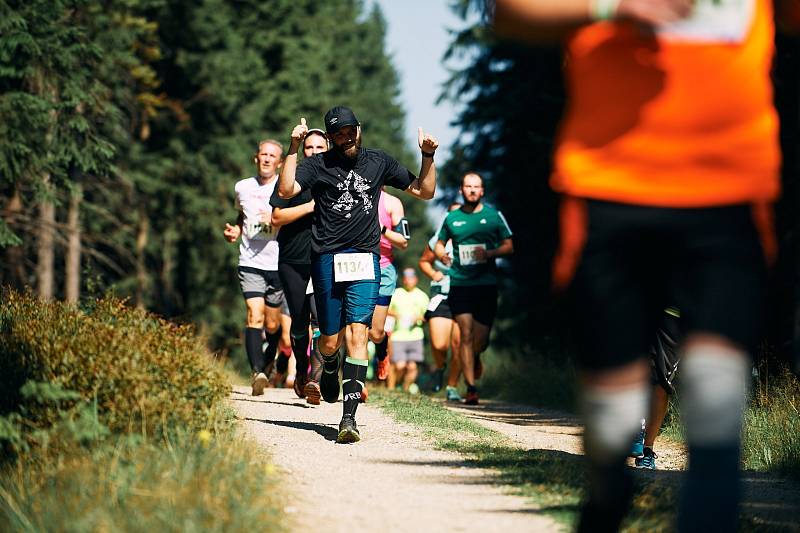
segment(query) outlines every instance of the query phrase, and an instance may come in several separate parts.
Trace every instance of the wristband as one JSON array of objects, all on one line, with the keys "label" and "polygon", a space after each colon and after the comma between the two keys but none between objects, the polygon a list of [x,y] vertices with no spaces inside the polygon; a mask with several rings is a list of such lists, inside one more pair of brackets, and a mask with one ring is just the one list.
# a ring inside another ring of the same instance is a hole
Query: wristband
[{"label": "wristband", "polygon": [[616,15],[620,2],[620,0],[590,0],[590,15],[593,20],[603,21],[613,19]]},{"label": "wristband", "polygon": [[381,230],[381,235],[385,235],[386,232],[388,228],[387,226],[383,226]]},{"label": "wristband", "polygon": [[435,152],[430,152],[421,151],[423,157],[426,157],[433,158],[435,154]]}]

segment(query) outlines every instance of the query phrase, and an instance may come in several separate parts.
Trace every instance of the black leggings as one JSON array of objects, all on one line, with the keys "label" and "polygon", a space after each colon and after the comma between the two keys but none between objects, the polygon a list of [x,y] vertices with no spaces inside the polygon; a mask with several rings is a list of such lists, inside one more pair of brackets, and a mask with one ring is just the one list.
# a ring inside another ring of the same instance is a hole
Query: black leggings
[{"label": "black leggings", "polygon": [[283,285],[284,293],[292,321],[291,330],[293,336],[300,336],[307,335],[309,325],[313,323],[316,327],[316,311],[312,294],[306,294],[307,288],[311,274],[311,264],[301,264],[279,263],[279,275]]}]

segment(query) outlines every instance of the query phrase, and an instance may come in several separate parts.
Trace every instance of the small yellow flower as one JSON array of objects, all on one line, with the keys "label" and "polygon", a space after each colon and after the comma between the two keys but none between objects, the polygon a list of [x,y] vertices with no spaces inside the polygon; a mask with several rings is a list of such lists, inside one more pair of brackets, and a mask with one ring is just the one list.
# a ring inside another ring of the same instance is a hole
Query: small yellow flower
[{"label": "small yellow flower", "polygon": [[274,465],[270,463],[267,463],[264,467],[264,471],[267,476],[274,474],[276,470]]},{"label": "small yellow flower", "polygon": [[204,429],[198,432],[198,439],[203,446],[207,446],[210,442],[212,438],[212,434],[209,430],[205,429]]}]

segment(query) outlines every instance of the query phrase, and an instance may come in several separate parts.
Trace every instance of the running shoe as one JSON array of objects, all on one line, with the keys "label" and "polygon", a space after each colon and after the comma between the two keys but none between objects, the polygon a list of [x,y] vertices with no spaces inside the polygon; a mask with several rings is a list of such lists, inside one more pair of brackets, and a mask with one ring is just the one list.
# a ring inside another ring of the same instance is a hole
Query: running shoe
[{"label": "running shoe", "polygon": [[635,466],[638,468],[656,470],[656,463],[655,459],[659,456],[650,448],[644,448],[643,452],[643,456],[635,459]]},{"label": "running shoe", "polygon": [[444,368],[438,368],[434,371],[433,376],[433,386],[432,390],[434,393],[440,391],[442,387],[443,383],[444,373],[445,369]]},{"label": "running shoe", "polygon": [[297,374],[294,380],[293,387],[294,391],[299,398],[306,398],[305,388],[308,382],[308,376],[301,374]]},{"label": "running shoe", "polygon": [[483,365],[479,354],[475,354],[474,359],[474,379],[477,380],[481,378],[483,371]]},{"label": "running shoe", "polygon": [[640,458],[643,456],[644,450],[645,428],[645,422],[643,419],[641,430],[636,439],[632,444],[631,448],[629,452],[629,457]]},{"label": "running shoe", "polygon": [[339,356],[337,353],[337,363],[335,368],[329,371],[323,363],[322,375],[319,382],[322,398],[329,403],[336,403],[338,400],[340,391],[339,372]]},{"label": "running shoe", "polygon": [[354,443],[360,441],[360,436],[355,419],[351,416],[345,415],[342,419],[339,426],[339,432],[337,436],[336,442],[341,444]]},{"label": "running shoe", "polygon": [[252,396],[258,396],[263,395],[265,386],[266,387],[268,383],[267,376],[262,371],[257,373],[253,373],[251,382],[252,388]]},{"label": "running shoe", "polygon": [[320,387],[318,382],[313,380],[309,380],[306,384],[304,388],[304,393],[307,403],[313,405],[320,405],[320,400],[321,396]]},{"label": "running shoe", "polygon": [[365,384],[362,389],[360,398],[359,402],[362,403],[366,403],[368,398],[368,394],[367,387]]},{"label": "running shoe", "polygon": [[446,391],[446,400],[449,402],[461,402],[462,399],[456,387],[447,386]]},{"label": "running shoe", "polygon": [[464,404],[467,405],[477,405],[479,404],[479,400],[477,391],[470,392],[468,391],[464,400]]},{"label": "running shoe", "polygon": [[377,376],[378,380],[385,380],[388,378],[390,366],[390,356],[387,354],[383,359],[379,359],[377,363]]}]

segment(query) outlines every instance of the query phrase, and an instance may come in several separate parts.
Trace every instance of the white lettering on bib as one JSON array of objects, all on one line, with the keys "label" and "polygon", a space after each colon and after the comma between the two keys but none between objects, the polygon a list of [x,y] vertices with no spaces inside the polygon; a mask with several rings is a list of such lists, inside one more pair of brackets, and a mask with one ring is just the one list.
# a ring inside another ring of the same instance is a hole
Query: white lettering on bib
[{"label": "white lettering on bib", "polygon": [[485,244],[463,244],[458,246],[460,265],[465,266],[487,263],[486,262],[485,254],[480,260],[476,255],[476,251],[479,249],[485,252],[486,248]]},{"label": "white lettering on bib", "polygon": [[703,43],[740,43],[745,39],[752,24],[755,11],[755,0],[695,0],[692,14],[685,19],[666,25],[657,29],[659,37],[672,41],[677,41]]},{"label": "white lettering on bib", "polygon": [[334,277],[336,282],[353,281],[375,279],[375,274],[373,260],[373,254],[369,253],[339,253],[334,255]]},{"label": "white lettering on bib", "polygon": [[444,294],[439,294],[431,298],[428,306],[426,310],[432,312],[436,310],[441,302],[447,298]]}]

